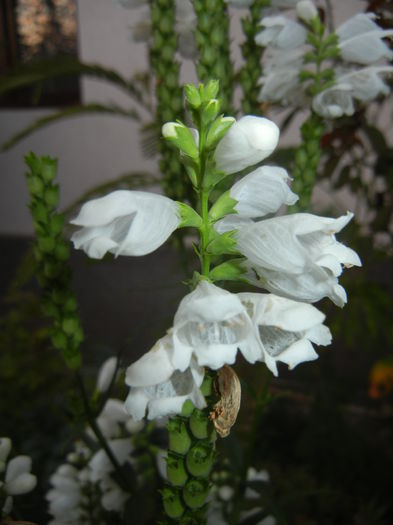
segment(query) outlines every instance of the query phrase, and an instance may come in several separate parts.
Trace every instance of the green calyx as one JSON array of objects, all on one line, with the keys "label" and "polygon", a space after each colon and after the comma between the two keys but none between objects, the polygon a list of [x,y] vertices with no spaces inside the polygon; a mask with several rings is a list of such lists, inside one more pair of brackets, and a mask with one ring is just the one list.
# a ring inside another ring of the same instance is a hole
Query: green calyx
[{"label": "green calyx", "polygon": [[185,466],[183,457],[177,455],[169,451],[167,459],[167,478],[170,483],[175,486],[184,486],[188,478],[188,475]]},{"label": "green calyx", "polygon": [[183,498],[185,502],[190,509],[197,509],[202,507],[205,503],[209,490],[209,484],[207,480],[193,479],[188,482],[184,488],[182,492]]},{"label": "green calyx", "polygon": [[168,423],[169,441],[169,450],[183,455],[187,453],[192,443],[191,438],[186,425],[184,421],[181,418],[177,417],[176,418],[170,419]]},{"label": "green calyx", "polygon": [[179,490],[172,487],[166,486],[162,491],[162,499],[165,512],[168,517],[173,519],[177,519],[181,517],[185,511],[185,507],[182,501]]},{"label": "green calyx", "polygon": [[186,463],[188,471],[195,477],[207,477],[210,473],[213,466],[214,458],[214,453],[211,447],[211,443],[199,442],[193,446],[187,454],[186,459]]}]

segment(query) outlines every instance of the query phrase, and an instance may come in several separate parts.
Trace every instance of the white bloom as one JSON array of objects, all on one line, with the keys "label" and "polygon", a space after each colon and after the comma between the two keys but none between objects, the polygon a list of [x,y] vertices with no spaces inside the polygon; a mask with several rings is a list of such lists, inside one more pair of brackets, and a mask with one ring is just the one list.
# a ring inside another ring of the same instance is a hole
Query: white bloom
[{"label": "white bloom", "polygon": [[359,13],[342,24],[336,31],[339,38],[339,46],[342,58],[347,61],[367,65],[371,64],[383,58],[390,60],[393,58],[393,52],[382,39],[393,34],[393,30],[382,30],[373,20],[377,16],[373,13]]},{"label": "white bloom", "polygon": [[[93,482],[97,482],[106,479],[107,475],[114,471],[114,466],[104,449],[100,449],[93,455],[88,464],[90,472],[90,480]],[[108,441],[108,445],[119,464],[123,465],[127,462],[131,463],[132,459],[131,455],[133,448],[130,438],[123,438],[119,439],[113,439]]]},{"label": "white bloom", "polygon": [[284,49],[292,49],[300,46],[305,43],[307,34],[306,28],[284,16],[269,16],[263,18],[259,24],[265,28],[255,36],[255,41],[258,45],[263,46],[271,45],[277,48]]},{"label": "white bloom", "polygon": [[259,351],[255,330],[246,310],[237,296],[204,280],[198,284],[195,290],[183,298],[175,315],[173,331],[173,353],[172,362],[179,370],[186,370],[193,355],[200,366],[207,366],[213,369],[218,369],[227,364],[234,364],[238,348],[249,362],[253,363],[258,359]]},{"label": "white bloom", "polygon": [[310,0],[301,0],[297,2],[296,7],[296,13],[299,19],[304,20],[302,21],[308,22],[310,21],[317,16],[318,16],[318,11],[316,7],[312,1]]},{"label": "white bloom", "polygon": [[241,227],[236,234],[237,246],[238,250],[249,259],[246,264],[250,270],[248,277],[250,281],[280,295],[302,301],[315,302],[326,296],[339,306],[343,306],[346,301],[346,292],[338,283],[337,277],[341,274],[342,265],[349,267],[353,265],[362,266],[359,257],[353,250],[336,241],[334,234],[340,231],[352,218],[354,214],[349,213],[337,219],[321,217],[305,213],[300,213],[264,220]]},{"label": "white bloom", "polygon": [[126,410],[137,421],[143,418],[146,412],[149,420],[175,414],[179,414],[185,401],[190,399],[196,407],[202,408],[206,405],[205,400],[200,390],[204,375],[204,370],[196,364],[195,360],[191,359],[186,367],[181,371],[173,364],[172,359],[173,348],[171,335],[167,335],[156,343],[152,349],[129,367],[126,373],[126,384],[131,388],[125,403]]},{"label": "white bloom", "polygon": [[291,191],[287,183],[290,178],[286,170],[282,168],[273,166],[263,166],[250,173],[242,178],[231,187],[230,192],[230,196],[238,201],[234,208],[241,217],[250,218],[254,218],[261,217],[267,214],[276,212],[283,204],[290,205],[294,204],[298,199],[297,195]]},{"label": "white bloom", "polygon": [[177,203],[164,196],[148,192],[119,190],[97,199],[88,202],[83,205],[78,216],[70,223],[83,227],[73,234],[71,239],[76,249],[83,249],[91,258],[102,258],[106,251],[117,255],[130,255],[141,256],[152,252],[162,245],[178,226],[180,222],[178,207]]},{"label": "white bloom", "polygon": [[11,440],[7,437],[3,437],[1,438],[0,439],[0,473],[4,471],[5,469],[7,459],[12,446]]},{"label": "white bloom", "polygon": [[352,115],[355,111],[354,99],[361,101],[369,101],[373,100],[380,95],[387,95],[390,89],[388,85],[381,79],[380,75],[393,74],[393,67],[389,66],[372,66],[340,75],[338,76],[334,85],[315,96],[312,103],[312,106],[315,112],[324,117],[331,118],[341,117],[343,115]]},{"label": "white bloom", "polygon": [[261,355],[260,360],[265,362],[274,375],[278,376],[277,361],[285,363],[292,369],[300,363],[317,359],[317,355],[313,348],[312,343],[325,346],[331,343],[331,335],[329,329],[322,323],[326,316],[310,304],[295,301],[271,294],[245,293],[239,293],[239,297],[247,308],[250,316],[258,329],[261,347]]},{"label": "white bloom", "polygon": [[229,174],[237,172],[249,166],[255,165],[267,157],[273,152],[277,145],[279,137],[279,129],[276,124],[266,118],[247,115],[235,122],[217,146],[215,153],[216,166],[219,171],[223,171]]},{"label": "white bloom", "polygon": [[[123,403],[118,399],[108,399],[102,411],[97,418],[96,422],[104,436],[108,439],[119,437],[121,433],[121,424],[125,425],[130,418],[129,414],[125,411]],[[96,436],[90,428],[87,431],[90,437],[95,440]]]},{"label": "white bloom", "polygon": [[96,387],[97,391],[103,393],[107,391],[111,384],[114,379],[114,376],[116,372],[117,366],[117,361],[118,363],[117,357],[110,357],[102,364],[99,370],[98,374]]},{"label": "white bloom", "polygon": [[124,509],[126,502],[129,498],[130,494],[122,490],[120,486],[113,480],[107,475],[100,483],[100,489],[102,490],[103,494],[101,498],[101,504],[104,509],[108,511],[113,511],[119,513],[121,513]]},{"label": "white bloom", "polygon": [[80,504],[82,499],[81,490],[81,485],[78,478],[78,469],[73,466],[66,464],[59,466],[55,473],[50,478],[50,483],[54,487],[47,492],[46,498],[49,503],[49,513],[60,523],[65,523],[69,524],[78,523],[81,516]]}]

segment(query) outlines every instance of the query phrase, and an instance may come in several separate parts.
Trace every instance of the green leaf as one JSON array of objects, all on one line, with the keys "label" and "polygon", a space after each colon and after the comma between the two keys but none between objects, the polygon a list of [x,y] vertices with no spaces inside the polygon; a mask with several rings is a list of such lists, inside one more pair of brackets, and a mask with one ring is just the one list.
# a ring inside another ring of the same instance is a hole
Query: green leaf
[{"label": "green leaf", "polygon": [[241,280],[242,276],[247,270],[242,266],[244,259],[242,258],[235,258],[237,259],[232,259],[221,264],[212,269],[208,277],[213,281],[222,280]]},{"label": "green leaf", "polygon": [[92,103],[87,105],[81,105],[73,106],[49,115],[38,119],[18,133],[12,136],[9,140],[2,144],[0,151],[8,150],[25,137],[37,130],[47,125],[61,120],[65,118],[70,118],[86,114],[96,113],[114,115],[135,119],[139,119],[137,112],[133,109],[127,110],[115,105],[104,105]]},{"label": "green leaf", "polygon": [[9,74],[2,77],[0,84],[0,94],[17,89],[58,77],[84,75],[101,79],[106,80],[124,90],[139,101],[143,98],[141,92],[136,88],[134,84],[123,77],[114,70],[102,66],[97,64],[89,64],[81,62],[74,58],[70,57],[59,58],[41,61],[38,63],[18,69]]}]

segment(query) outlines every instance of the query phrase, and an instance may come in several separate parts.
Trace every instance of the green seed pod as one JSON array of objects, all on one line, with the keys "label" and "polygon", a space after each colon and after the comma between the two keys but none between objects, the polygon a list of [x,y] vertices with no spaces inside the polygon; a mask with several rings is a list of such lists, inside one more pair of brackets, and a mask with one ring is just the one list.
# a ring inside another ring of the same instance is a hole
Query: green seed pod
[{"label": "green seed pod", "polygon": [[167,466],[166,470],[168,479],[172,485],[177,486],[183,487],[188,479],[188,475],[186,471],[183,458],[169,451],[167,461]]},{"label": "green seed pod", "polygon": [[183,455],[187,453],[191,445],[191,439],[186,426],[185,422],[180,418],[174,418],[169,420],[168,424],[169,440],[169,450],[177,453]]},{"label": "green seed pod", "polygon": [[192,509],[196,509],[201,508],[204,504],[206,500],[209,490],[209,484],[207,480],[199,480],[193,479],[188,482],[184,488],[182,494],[183,494],[183,498],[187,506]]},{"label": "green seed pod", "polygon": [[186,459],[186,465],[188,470],[193,476],[200,477],[207,477],[212,469],[214,457],[214,453],[212,449],[212,445],[209,443],[199,442],[192,447],[187,454]]},{"label": "green seed pod", "polygon": [[180,518],[183,514],[185,509],[181,500],[180,494],[179,490],[172,487],[165,487],[162,491],[162,497],[164,509],[166,514],[169,518],[176,519]]},{"label": "green seed pod", "polygon": [[45,190],[44,197],[45,201],[48,206],[53,208],[57,206],[59,201],[59,190],[58,186],[51,186]]},{"label": "green seed pod", "polygon": [[37,176],[28,176],[27,182],[28,186],[29,192],[33,195],[41,196],[43,192],[44,188],[44,185],[41,179]]},{"label": "green seed pod", "polygon": [[182,407],[181,416],[186,417],[190,417],[193,412],[195,407],[194,406],[191,400],[186,400]]},{"label": "green seed pod", "polygon": [[203,410],[195,409],[190,418],[189,424],[192,434],[198,439],[203,439],[207,438],[209,434],[209,430],[210,422],[207,415]]}]

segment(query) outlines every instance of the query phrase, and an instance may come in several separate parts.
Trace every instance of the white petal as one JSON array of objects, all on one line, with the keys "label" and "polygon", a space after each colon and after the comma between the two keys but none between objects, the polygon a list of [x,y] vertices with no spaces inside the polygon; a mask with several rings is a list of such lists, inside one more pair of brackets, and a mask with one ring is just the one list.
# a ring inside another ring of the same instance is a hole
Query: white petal
[{"label": "white petal", "polygon": [[262,18],[260,25],[266,28],[255,36],[255,42],[262,46],[266,46],[269,44],[281,49],[292,49],[300,46],[304,44],[306,39],[307,33],[306,29],[301,25],[283,16],[271,16]]},{"label": "white petal", "polygon": [[3,437],[1,438],[0,439],[0,462],[5,462],[8,456],[11,449],[12,444],[10,439],[7,437]]},{"label": "white petal", "polygon": [[306,339],[301,339],[293,344],[284,351],[278,356],[278,360],[285,363],[292,369],[302,362],[312,361],[317,359],[318,355],[315,351],[311,343]]},{"label": "white petal", "polygon": [[21,455],[16,457],[15,457],[8,462],[6,474],[5,479],[6,483],[8,483],[16,478],[22,474],[26,473],[31,471],[32,462],[30,456]]},{"label": "white petal", "polygon": [[251,218],[261,217],[269,213],[275,212],[284,204],[293,204],[298,200],[298,196],[291,191],[287,183],[289,179],[287,171],[282,168],[271,166],[263,166],[245,176],[232,186],[230,190],[230,196],[238,201],[235,207],[240,217]]},{"label": "white petal", "polygon": [[137,361],[127,368],[125,381],[128,386],[137,387],[141,387],[158,384],[168,380],[171,376],[175,368],[172,363],[171,359],[172,345],[172,341],[171,337],[167,335],[159,340],[150,351],[145,354]]},{"label": "white petal", "polygon": [[277,146],[279,135],[279,128],[271,121],[263,117],[249,116],[245,116],[233,124],[227,133],[219,143],[216,149],[215,154],[216,166],[219,171],[223,171],[229,174],[237,172],[249,166],[255,165],[260,162],[271,154]]},{"label": "white petal", "polygon": [[332,335],[328,327],[322,324],[317,325],[306,331],[305,336],[308,339],[312,342],[319,345],[324,346],[331,344],[332,340]]},{"label": "white petal", "polygon": [[143,388],[131,388],[129,393],[125,401],[125,407],[126,411],[130,414],[135,421],[140,421],[145,417],[146,411],[147,406],[149,401],[149,397],[145,393]]},{"label": "white petal", "polygon": [[29,492],[34,489],[37,483],[37,477],[27,472],[24,472],[17,477],[6,483],[6,492],[10,495],[20,495]]},{"label": "white petal", "polygon": [[117,357],[109,357],[103,364],[100,368],[98,375],[97,381],[96,388],[99,392],[106,392],[111,384],[115,374],[117,366]]},{"label": "white petal", "polygon": [[103,508],[107,511],[123,512],[124,507],[126,502],[130,495],[125,492],[121,490],[121,488],[117,486],[108,491],[105,491],[101,499],[101,503]]},{"label": "white petal", "polygon": [[74,233],[71,239],[74,243],[76,248],[84,248],[92,257],[99,258],[107,251],[119,255],[133,255],[138,256],[150,253],[163,244],[180,223],[178,207],[175,202],[164,196],[146,192],[119,190],[101,198],[90,201],[84,204],[78,216],[70,223],[84,227],[78,232]]},{"label": "white petal", "polygon": [[118,399],[109,398],[106,402],[104,407],[100,415],[105,417],[111,420],[117,422],[121,422],[123,423],[129,420],[129,416],[125,410],[123,402]]}]

